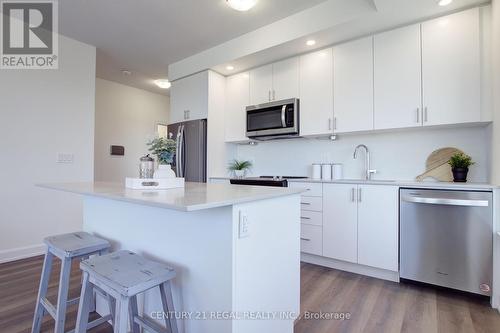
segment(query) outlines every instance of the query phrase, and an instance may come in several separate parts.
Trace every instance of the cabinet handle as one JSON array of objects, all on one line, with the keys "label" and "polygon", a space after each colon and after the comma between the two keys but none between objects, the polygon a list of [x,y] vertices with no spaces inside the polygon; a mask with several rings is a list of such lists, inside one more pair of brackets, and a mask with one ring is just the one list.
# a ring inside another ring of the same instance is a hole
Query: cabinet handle
[{"label": "cabinet handle", "polygon": [[311,239],[301,237],[300,239],[304,241],[311,241]]},{"label": "cabinet handle", "polygon": [[416,111],[416,122],[419,123],[420,123],[420,108],[417,108]]},{"label": "cabinet handle", "polygon": [[328,130],[332,130],[332,119],[330,118],[328,118]]},{"label": "cabinet handle", "polygon": [[362,190],[360,187],[358,190],[358,202],[362,203],[360,202],[362,202]]},{"label": "cabinet handle", "polygon": [[275,98],[275,91],[273,88],[273,98],[272,98],[274,102]]},{"label": "cabinet handle", "polygon": [[351,191],[351,202],[355,202],[355,188],[352,188]]},{"label": "cabinet handle", "polygon": [[271,90],[269,90],[268,93],[268,101],[271,101]]},{"label": "cabinet handle", "polygon": [[424,109],[424,122],[428,122],[428,109],[426,106]]},{"label": "cabinet handle", "polygon": [[301,215],[301,219],[308,220],[312,219],[311,218],[307,217],[302,217]]},{"label": "cabinet handle", "polygon": [[301,205],[311,205],[311,203],[303,202],[301,202]]},{"label": "cabinet handle", "polygon": [[335,116],[333,121],[334,127],[333,125],[335,131],[336,129],[337,131],[337,119]]}]

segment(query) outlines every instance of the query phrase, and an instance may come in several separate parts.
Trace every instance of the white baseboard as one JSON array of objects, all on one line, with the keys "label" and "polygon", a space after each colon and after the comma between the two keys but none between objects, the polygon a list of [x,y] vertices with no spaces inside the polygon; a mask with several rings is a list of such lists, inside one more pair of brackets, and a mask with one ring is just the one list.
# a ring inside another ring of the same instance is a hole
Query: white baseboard
[{"label": "white baseboard", "polygon": [[381,279],[395,282],[399,282],[399,272],[397,272],[381,269],[371,267],[358,264],[350,263],[325,257],[319,256],[303,253],[301,253],[301,261],[304,262],[340,270]]},{"label": "white baseboard", "polygon": [[0,251],[0,263],[4,263],[18,260],[36,256],[44,254],[46,250],[46,246],[44,244],[35,245],[5,250]]}]

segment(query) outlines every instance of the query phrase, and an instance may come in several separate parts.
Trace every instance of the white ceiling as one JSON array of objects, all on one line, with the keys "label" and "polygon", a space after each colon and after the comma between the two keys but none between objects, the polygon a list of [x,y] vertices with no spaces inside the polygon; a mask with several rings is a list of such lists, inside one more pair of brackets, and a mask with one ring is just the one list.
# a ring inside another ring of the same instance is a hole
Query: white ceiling
[{"label": "white ceiling", "polygon": [[[151,82],[155,79],[166,77],[168,65],[283,18],[325,1],[326,0],[259,0],[256,6],[248,12],[238,12],[228,7],[224,0],[65,0],[59,2],[59,32],[64,35],[97,47],[97,76],[106,79],[163,94],[167,92],[158,88]],[[122,68],[132,72],[132,76],[124,76],[121,72]]]}]

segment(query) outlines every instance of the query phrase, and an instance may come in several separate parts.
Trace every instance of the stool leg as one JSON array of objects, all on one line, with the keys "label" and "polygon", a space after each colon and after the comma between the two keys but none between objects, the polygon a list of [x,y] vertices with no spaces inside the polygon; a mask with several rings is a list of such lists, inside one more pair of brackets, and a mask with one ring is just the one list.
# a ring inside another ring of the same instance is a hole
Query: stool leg
[{"label": "stool leg", "polygon": [[116,302],[114,298],[111,295],[107,294],[108,305],[110,314],[111,316],[111,320],[114,327],[115,324],[115,318]]},{"label": "stool leg", "polygon": [[116,305],[114,327],[114,333],[127,333],[128,325],[128,320],[127,320],[129,308],[129,298],[125,296],[121,296],[119,300],[116,300]]},{"label": "stool leg", "polygon": [[57,305],[55,323],[55,328],[54,333],[64,333],[65,319],[67,306],[67,302],[69,286],[69,282],[71,267],[71,258],[63,258],[62,261],[61,274],[60,276],[59,287]]},{"label": "stool leg", "polygon": [[51,252],[47,250],[45,255],[41,277],[38,295],[35,311],[33,323],[32,328],[32,333],[39,333],[40,331],[43,318],[45,310],[41,303],[41,300],[46,297],[49,282],[52,268],[53,256]]},{"label": "stool leg", "polygon": [[140,333],[140,326],[134,320],[137,315],[138,317],[138,311],[137,296],[132,296],[130,300],[130,309],[129,316],[132,333]]},{"label": "stool leg", "polygon": [[80,298],[76,324],[75,333],[85,333],[87,330],[88,321],[91,304],[93,292],[93,287],[89,280],[89,275],[87,272],[83,272],[83,280],[81,293]]},{"label": "stool leg", "polygon": [[160,285],[160,293],[164,312],[166,316],[165,320],[167,328],[169,331],[169,333],[178,333],[178,330],[175,315],[172,295],[171,290],[171,284],[169,280]]}]

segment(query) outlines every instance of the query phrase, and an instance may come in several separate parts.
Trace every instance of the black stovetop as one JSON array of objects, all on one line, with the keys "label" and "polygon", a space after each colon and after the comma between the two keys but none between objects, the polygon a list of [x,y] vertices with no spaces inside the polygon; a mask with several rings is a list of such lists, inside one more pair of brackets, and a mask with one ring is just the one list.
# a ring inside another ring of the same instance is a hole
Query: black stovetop
[{"label": "black stovetop", "polygon": [[261,176],[259,177],[250,177],[237,179],[237,178],[229,180],[231,184],[240,185],[266,186],[281,187],[288,187],[288,183],[287,179],[305,179],[308,177],[300,176]]}]

